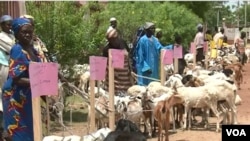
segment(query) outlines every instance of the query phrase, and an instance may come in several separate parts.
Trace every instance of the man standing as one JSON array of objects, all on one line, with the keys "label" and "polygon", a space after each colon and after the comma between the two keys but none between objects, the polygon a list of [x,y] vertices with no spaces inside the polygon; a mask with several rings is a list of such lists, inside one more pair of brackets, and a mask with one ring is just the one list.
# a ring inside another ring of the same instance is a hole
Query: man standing
[{"label": "man standing", "polygon": [[[220,32],[216,33],[214,37],[213,36],[213,40],[217,49],[221,47],[220,40],[223,40],[224,38],[224,28],[222,28],[221,27]],[[221,41],[221,43],[222,43],[222,42]]]},{"label": "man standing", "polygon": [[113,18],[110,18],[110,25],[106,33],[108,34],[112,29],[116,29],[117,25],[117,21],[115,17],[111,17]]},{"label": "man standing", "polygon": [[2,101],[2,88],[4,84],[7,79],[8,74],[9,70],[9,57],[10,51],[12,47],[15,43],[15,38],[13,34],[12,33],[12,17],[8,15],[5,15],[0,18],[1,33],[0,31],[0,88],[1,86],[0,91],[0,141],[2,141],[3,119],[2,114],[3,110]]},{"label": "man standing", "polygon": [[202,60],[205,58],[203,54],[203,48],[204,40],[203,27],[200,23],[197,27],[198,33],[197,31],[196,35],[194,39],[194,42],[196,46],[196,63],[198,62],[202,63]]},{"label": "man standing", "polygon": [[158,40],[154,35],[155,31],[155,27],[154,23],[148,22],[147,21],[144,27],[146,34],[140,38],[140,39],[136,47],[136,66],[138,77],[138,85],[147,85],[152,81],[154,81],[151,79],[145,78],[143,77],[147,77],[155,79],[159,79],[159,67],[160,51],[162,47]]},{"label": "man standing", "polygon": [[9,65],[9,57],[10,51],[12,47],[15,43],[15,38],[13,34],[12,33],[11,27],[12,21],[12,17],[8,15],[5,15],[1,17],[0,22],[1,27],[2,31],[0,33],[0,85],[1,89],[3,87],[3,83],[7,80]]}]

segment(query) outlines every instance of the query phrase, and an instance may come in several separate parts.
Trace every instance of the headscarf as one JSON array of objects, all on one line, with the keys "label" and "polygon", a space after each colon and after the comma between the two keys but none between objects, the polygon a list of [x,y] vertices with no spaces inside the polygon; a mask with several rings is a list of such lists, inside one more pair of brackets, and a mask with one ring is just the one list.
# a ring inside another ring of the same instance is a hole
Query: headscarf
[{"label": "headscarf", "polygon": [[23,15],[19,17],[21,18],[25,18],[34,20],[34,17],[30,15]]},{"label": "headscarf", "polygon": [[118,37],[118,33],[116,29],[111,29],[106,35],[106,37],[107,39],[114,38]]},{"label": "headscarf", "polygon": [[153,23],[151,22],[146,22],[144,26],[144,29],[148,29],[156,24]]},{"label": "headscarf", "polygon": [[3,15],[0,19],[0,23],[1,23],[8,21],[12,21],[13,20],[11,16],[7,15]]},{"label": "headscarf", "polygon": [[13,20],[12,25],[12,29],[15,35],[19,32],[20,29],[23,25],[30,24],[30,21],[28,19],[24,18],[17,18]]},{"label": "headscarf", "polygon": [[161,31],[163,30],[160,28],[156,28],[155,33],[156,31],[156,34]]}]

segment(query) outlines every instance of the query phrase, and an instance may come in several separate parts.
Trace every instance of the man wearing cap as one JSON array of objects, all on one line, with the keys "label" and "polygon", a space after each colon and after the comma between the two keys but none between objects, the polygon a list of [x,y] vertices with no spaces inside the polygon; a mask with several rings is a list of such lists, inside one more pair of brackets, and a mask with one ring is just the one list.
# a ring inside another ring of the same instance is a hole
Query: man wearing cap
[{"label": "man wearing cap", "polygon": [[108,34],[111,30],[116,28],[117,26],[117,21],[115,17],[111,17],[113,18],[110,18],[110,25],[107,31]]},{"label": "man wearing cap", "polygon": [[[155,27],[154,23],[148,22],[147,21],[144,27],[146,34],[140,38],[140,39],[136,47],[136,69],[138,76],[138,85],[148,85],[151,81],[155,81],[154,79],[159,79],[159,63],[160,51],[162,47],[162,46],[158,40],[154,35],[155,31]],[[149,78],[153,78],[151,79],[147,79]],[[149,77],[148,78],[144,78],[147,77]]]},{"label": "man wearing cap", "polygon": [[198,33],[197,31],[196,35],[194,39],[194,41],[196,48],[196,62],[198,62],[202,63],[202,60],[205,58],[203,54],[203,46],[205,38],[204,37],[203,30],[203,26],[202,24],[198,24],[197,27],[197,29]]},{"label": "man wearing cap", "polygon": [[[4,83],[7,79],[9,67],[9,57],[10,51],[15,42],[15,38],[13,34],[12,33],[11,27],[12,23],[12,17],[8,15],[3,15],[0,19],[1,30],[0,35],[0,94],[0,112],[4,111],[3,110],[2,103],[2,88]],[[3,117],[1,115],[0,120],[0,127],[2,128]]]},{"label": "man wearing cap", "polygon": [[9,54],[12,47],[15,43],[15,38],[13,34],[12,33],[11,27],[12,21],[12,17],[8,15],[5,15],[1,17],[0,22],[2,31],[0,33],[0,86],[2,89],[3,84],[7,78],[8,74],[9,64]]}]

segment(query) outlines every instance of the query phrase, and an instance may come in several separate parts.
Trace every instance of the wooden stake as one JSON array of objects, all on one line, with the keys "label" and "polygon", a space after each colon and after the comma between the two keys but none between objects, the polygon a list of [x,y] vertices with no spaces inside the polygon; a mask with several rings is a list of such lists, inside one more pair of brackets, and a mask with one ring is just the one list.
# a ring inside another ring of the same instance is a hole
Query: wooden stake
[{"label": "wooden stake", "polygon": [[112,130],[114,130],[115,120],[114,105],[114,68],[112,66],[112,59],[111,50],[109,50],[109,60],[108,58],[109,64],[108,62],[109,66],[108,65],[109,69],[109,109],[112,111],[109,111],[109,128]]},{"label": "wooden stake", "polygon": [[178,58],[174,58],[174,73],[177,74],[178,72]]},{"label": "wooden stake", "polygon": [[160,69],[161,79],[161,83],[163,86],[166,80],[166,75],[163,62],[164,56],[164,51],[162,48],[160,58]]},{"label": "wooden stake", "polygon": [[42,135],[42,127],[41,114],[41,110],[40,97],[35,97],[37,98],[32,98],[32,109],[33,113],[32,111],[33,115],[33,129],[34,137],[34,141],[41,141],[43,140]]},{"label": "wooden stake", "polygon": [[[95,84],[95,80],[90,80],[90,109],[91,113],[90,118],[90,127],[89,131],[90,133],[95,131],[95,96],[94,90]],[[94,112],[92,112],[93,110]]]},{"label": "wooden stake", "polygon": [[49,99],[47,95],[46,98],[46,112],[47,122],[46,126],[47,124],[47,135],[50,135],[50,117],[49,104]]},{"label": "wooden stake", "polygon": [[205,45],[207,45],[204,52],[205,60],[205,68],[207,71],[208,67],[208,54],[207,56],[208,48],[208,41],[207,44]]},{"label": "wooden stake", "polygon": [[196,66],[196,55],[197,51],[196,48],[196,44],[195,46],[193,56],[193,70]]}]

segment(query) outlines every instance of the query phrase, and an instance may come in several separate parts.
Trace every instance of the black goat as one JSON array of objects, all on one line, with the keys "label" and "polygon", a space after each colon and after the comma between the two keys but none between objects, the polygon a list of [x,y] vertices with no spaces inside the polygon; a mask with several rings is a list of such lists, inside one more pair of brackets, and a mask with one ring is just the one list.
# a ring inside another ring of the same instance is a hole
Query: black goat
[{"label": "black goat", "polygon": [[124,141],[122,140],[131,141],[146,141],[146,138],[137,126],[132,122],[130,120],[120,119],[116,125],[116,127],[115,131],[110,132],[106,138],[105,137],[104,141]]}]

